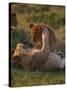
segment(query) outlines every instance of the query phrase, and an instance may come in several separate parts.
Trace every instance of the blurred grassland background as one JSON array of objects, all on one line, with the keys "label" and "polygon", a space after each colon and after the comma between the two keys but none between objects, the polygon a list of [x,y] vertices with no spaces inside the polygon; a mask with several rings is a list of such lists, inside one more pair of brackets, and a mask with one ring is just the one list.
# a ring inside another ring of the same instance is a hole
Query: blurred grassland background
[{"label": "blurred grassland background", "polygon": [[[52,6],[47,5],[25,4],[24,4],[15,3],[11,4],[11,13],[15,12],[16,13],[16,17],[18,24],[19,25],[17,25],[15,30],[11,29],[11,51],[12,49],[15,50],[16,44],[20,42],[25,44],[29,44],[32,43],[31,40],[31,32],[29,28],[29,24],[31,23],[38,24],[47,24],[51,27],[52,27],[55,34],[58,40],[60,45],[59,48],[60,51],[65,52],[65,7],[63,6],[54,6],[50,5]],[[13,86],[23,86],[38,85],[56,84],[61,84],[65,82],[65,75],[64,70],[47,71],[43,72],[33,72],[25,71],[20,68],[18,68],[14,66],[15,67],[12,67],[11,71],[11,75],[12,81],[11,79],[12,85]],[[10,24],[14,23],[16,22],[13,22]]]}]

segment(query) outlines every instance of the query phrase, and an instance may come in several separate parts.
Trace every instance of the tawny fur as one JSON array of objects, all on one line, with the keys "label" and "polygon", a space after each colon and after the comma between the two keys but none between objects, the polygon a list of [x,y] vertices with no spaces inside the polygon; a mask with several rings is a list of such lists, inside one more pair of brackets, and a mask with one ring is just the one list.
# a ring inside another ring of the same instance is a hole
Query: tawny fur
[{"label": "tawny fur", "polygon": [[43,32],[44,28],[47,28],[49,32],[49,43],[48,41],[49,45],[50,51],[54,51],[57,47],[57,43],[56,45],[57,41],[55,34],[52,29],[52,28],[48,26],[50,25],[42,24],[30,24],[29,26],[31,30],[31,35],[32,33],[31,37],[32,35],[32,40],[35,46],[35,48],[40,49],[42,48],[42,39],[41,34],[42,36],[42,30]]},{"label": "tawny fur", "polygon": [[25,50],[24,48],[24,44],[20,43],[17,44],[14,54],[12,55],[15,56],[19,56],[26,55],[30,55],[31,54],[31,50]]},{"label": "tawny fur", "polygon": [[46,63],[45,64],[43,69],[46,70],[59,69],[63,69],[65,66],[65,59],[60,57],[60,56],[53,52],[50,52]]},{"label": "tawny fur", "polygon": [[[34,70],[38,69],[36,70],[42,70],[40,71],[45,70],[58,69],[63,69],[65,65],[65,60],[66,59],[62,58],[54,52],[52,52],[49,50],[49,46],[48,41],[49,43],[48,37],[49,39],[49,33],[48,35],[47,29],[43,31],[44,32],[45,31],[44,36],[42,33],[43,37],[42,35],[42,41],[44,45],[41,47],[44,48],[40,50],[40,52],[35,52],[34,55],[31,66],[32,66]],[[45,55],[49,57],[46,58]],[[45,37],[45,38],[44,39],[44,37]],[[41,51],[41,50],[42,50],[43,51]],[[47,60],[46,61],[46,59],[47,59]]]},{"label": "tawny fur", "polygon": [[20,63],[24,69],[31,70],[38,70],[42,71],[46,70],[57,69],[58,68],[59,69],[63,69],[65,65],[65,59],[60,57],[60,56],[55,53],[50,51],[48,41],[49,43],[49,32],[47,28],[44,28],[43,32],[42,33],[42,44],[43,42],[42,47],[40,50],[34,49],[29,52],[30,53],[26,52],[28,53],[24,55],[23,54],[21,55],[19,60],[18,61],[19,65]]},{"label": "tawny fur", "polygon": [[[46,60],[48,56],[48,52],[46,48],[49,48],[49,46],[48,45],[46,45],[47,43],[43,43],[42,49],[39,50],[38,49],[33,49],[29,51],[29,53],[26,50],[23,49],[23,47],[21,47],[22,44],[20,43],[17,45],[15,52],[13,56],[15,57],[15,56],[18,56],[21,57],[21,60],[18,61],[24,67],[24,69],[35,70],[36,68],[35,66],[37,66],[38,69],[40,65],[40,69]],[[43,42],[44,42],[44,38],[45,40],[48,40],[46,39],[46,36],[44,36],[44,34],[42,34],[42,37],[43,39],[42,40],[43,40]],[[22,49],[20,50],[20,48]],[[46,48],[43,47],[46,47]],[[17,52],[19,52],[17,53]],[[20,53],[18,54],[18,53]],[[21,53],[23,53],[21,54]],[[22,51],[21,51],[22,50]],[[23,54],[24,53],[24,54]],[[14,60],[15,61],[15,60]],[[34,68],[35,68],[35,69]]]}]

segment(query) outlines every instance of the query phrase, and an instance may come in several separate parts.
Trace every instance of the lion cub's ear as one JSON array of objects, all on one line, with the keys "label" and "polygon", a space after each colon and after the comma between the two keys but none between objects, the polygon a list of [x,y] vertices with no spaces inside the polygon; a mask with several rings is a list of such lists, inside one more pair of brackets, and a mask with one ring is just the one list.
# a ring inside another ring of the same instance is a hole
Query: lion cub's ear
[{"label": "lion cub's ear", "polygon": [[30,24],[29,27],[31,30],[32,28],[34,25],[35,24]]}]

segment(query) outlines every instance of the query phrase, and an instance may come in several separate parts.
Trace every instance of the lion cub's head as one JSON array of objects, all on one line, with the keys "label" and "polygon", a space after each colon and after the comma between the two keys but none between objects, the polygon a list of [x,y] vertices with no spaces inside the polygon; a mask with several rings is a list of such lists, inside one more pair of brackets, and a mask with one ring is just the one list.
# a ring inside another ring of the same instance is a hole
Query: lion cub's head
[{"label": "lion cub's head", "polygon": [[51,51],[55,50],[56,46],[56,37],[53,31],[48,25],[44,24],[30,24],[29,26],[31,30],[32,38],[33,43],[36,43],[36,48],[41,48],[42,46],[42,31],[45,29],[43,28],[47,28],[49,32],[49,47]]}]

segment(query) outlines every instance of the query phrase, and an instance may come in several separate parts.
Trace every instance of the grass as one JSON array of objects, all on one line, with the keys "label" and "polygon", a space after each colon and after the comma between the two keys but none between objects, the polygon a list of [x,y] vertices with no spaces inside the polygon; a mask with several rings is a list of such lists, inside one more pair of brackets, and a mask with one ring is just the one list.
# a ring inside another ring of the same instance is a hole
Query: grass
[{"label": "grass", "polygon": [[13,68],[12,66],[11,79],[12,79],[11,83],[12,87],[16,87],[29,86],[33,86],[46,85],[60,84],[64,84],[65,82],[65,75],[64,70],[54,70],[42,72],[36,71],[37,72],[30,71],[26,71],[21,68]]},{"label": "grass", "polygon": [[[39,24],[43,23],[44,25],[45,23],[48,24],[53,28],[54,32],[55,33],[57,38],[60,43],[60,45],[59,50],[64,52],[65,50],[65,27],[64,29],[65,25],[65,10],[64,12],[65,7],[53,6],[34,5],[30,4],[30,5],[25,4],[27,5],[23,4],[22,5],[20,4],[13,4],[12,7],[14,6],[15,7],[11,10],[14,10],[16,12],[16,16],[18,23],[18,25],[15,31],[13,30],[11,30],[11,49],[14,49],[15,51],[15,48],[17,44],[17,43],[21,42],[22,43],[27,44],[31,43],[31,33],[29,28],[29,24],[32,23]],[[33,72],[26,71],[21,68],[13,67],[11,67],[11,83],[12,87],[28,86],[48,85],[59,84],[64,84],[65,82],[65,71],[63,70],[56,70],[50,71],[40,72],[36,71],[36,72],[31,71]]]}]

